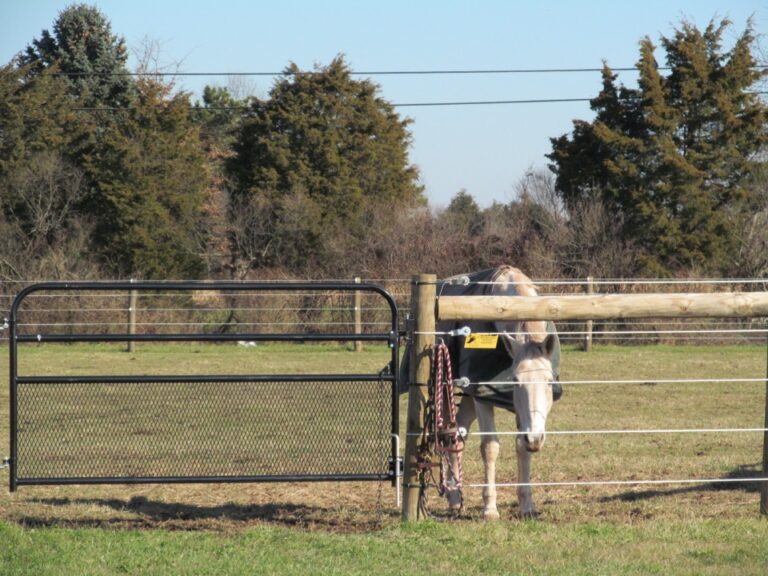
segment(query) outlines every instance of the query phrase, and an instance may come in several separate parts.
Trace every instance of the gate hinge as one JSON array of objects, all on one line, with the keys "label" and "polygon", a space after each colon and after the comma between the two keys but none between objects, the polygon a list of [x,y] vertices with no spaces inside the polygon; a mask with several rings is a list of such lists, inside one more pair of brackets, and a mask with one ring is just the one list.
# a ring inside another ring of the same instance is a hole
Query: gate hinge
[{"label": "gate hinge", "polygon": [[389,457],[388,463],[389,461],[389,476],[394,478],[398,478],[403,476],[404,464],[404,458],[399,456],[395,458]]}]

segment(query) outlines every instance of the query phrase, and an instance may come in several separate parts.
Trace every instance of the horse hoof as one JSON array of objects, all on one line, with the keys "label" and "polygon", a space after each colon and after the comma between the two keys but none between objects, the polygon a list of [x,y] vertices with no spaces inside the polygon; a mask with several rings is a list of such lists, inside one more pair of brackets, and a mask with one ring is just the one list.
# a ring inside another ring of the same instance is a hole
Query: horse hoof
[{"label": "horse hoof", "polygon": [[485,511],[484,512],[484,520],[487,521],[497,521],[501,518],[497,510],[487,510]]},{"label": "horse hoof", "polygon": [[448,507],[450,511],[455,512],[461,511],[463,507],[463,499],[461,493],[457,492],[448,492],[447,497],[448,503]]},{"label": "horse hoof", "polygon": [[521,512],[519,515],[522,520],[529,521],[534,521],[538,519],[538,514],[534,511],[527,511],[525,512]]}]

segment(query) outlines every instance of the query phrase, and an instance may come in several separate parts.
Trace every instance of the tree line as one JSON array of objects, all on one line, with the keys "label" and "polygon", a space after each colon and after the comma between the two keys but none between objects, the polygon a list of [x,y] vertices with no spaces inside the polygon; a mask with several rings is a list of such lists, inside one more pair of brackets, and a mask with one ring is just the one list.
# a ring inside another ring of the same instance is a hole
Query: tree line
[{"label": "tree line", "polygon": [[607,277],[705,275],[764,276],[768,271],[768,192],[766,188],[766,107],[758,91],[766,70],[757,63],[755,34],[750,23],[727,51],[722,38],[732,26],[729,21],[711,22],[703,32],[684,20],[671,37],[660,39],[666,63],[656,62],[657,47],[648,37],[640,40],[637,87],[622,86],[607,63],[603,66],[601,90],[591,102],[594,120],[575,120],[571,132],[553,138],[548,169],[532,171],[519,179],[516,199],[481,209],[468,191],[458,191],[445,209],[429,206],[416,167],[409,162],[410,127],[370,80],[355,80],[343,56],[307,72],[290,63],[265,98],[239,95],[224,87],[206,86],[200,99],[177,89],[157,68],[150,52],[130,74],[125,43],[98,8],[78,3],[63,10],[54,23],[0,70],[0,277],[5,279],[134,277],[143,279],[293,277],[336,277],[403,278],[424,270],[444,275],[512,262],[535,277]]}]

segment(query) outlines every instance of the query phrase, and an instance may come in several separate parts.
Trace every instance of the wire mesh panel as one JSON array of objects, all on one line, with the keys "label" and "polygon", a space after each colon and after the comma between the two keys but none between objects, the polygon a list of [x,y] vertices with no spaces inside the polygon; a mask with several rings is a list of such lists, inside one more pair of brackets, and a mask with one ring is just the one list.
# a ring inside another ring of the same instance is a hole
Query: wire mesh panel
[{"label": "wire mesh panel", "polygon": [[68,479],[131,478],[138,479],[187,478],[257,479],[362,476],[386,477],[390,452],[391,384],[382,380],[318,381],[160,381],[124,382],[76,381],[52,382],[42,379],[18,384],[17,477],[19,483],[37,483]]},{"label": "wire mesh panel", "polygon": [[[72,319],[86,307],[91,315],[103,300],[106,306],[121,292],[137,291],[159,308],[164,299],[202,292],[196,283],[61,283],[29,286],[17,296],[11,311],[11,490],[23,484],[352,480],[393,478],[398,420],[397,386],[398,338],[397,308],[391,296],[378,286],[359,284],[204,284],[205,290],[232,295],[215,314],[227,320],[227,330],[197,321],[154,323],[129,331],[88,322],[62,322],[62,310]],[[141,342],[142,352],[154,343],[164,347],[203,341],[208,348],[196,370],[160,347],[154,374],[143,371],[121,374],[122,367],[103,364],[103,343]],[[359,340],[386,345],[389,350],[388,364],[372,373],[355,369],[355,362],[332,373],[309,373],[303,354],[322,356],[324,346]],[[252,355],[247,357],[246,368],[229,367],[233,346],[257,351],[267,368],[275,368],[268,350],[261,351],[262,344],[272,342],[291,347],[290,373],[252,373]],[[350,293],[359,292],[378,300],[375,323],[339,327],[333,316],[349,316],[340,304],[353,301]],[[50,343],[80,355],[74,365],[59,373],[48,369],[44,349]],[[175,303],[162,309],[163,314],[190,313]],[[25,346],[37,348],[33,362],[23,362]],[[274,321],[273,310],[290,312],[291,320]],[[230,320],[247,312],[255,314],[247,322]],[[53,323],[45,317],[46,309],[59,315]],[[269,306],[251,304],[269,297]],[[210,365],[220,372],[210,373]]]}]

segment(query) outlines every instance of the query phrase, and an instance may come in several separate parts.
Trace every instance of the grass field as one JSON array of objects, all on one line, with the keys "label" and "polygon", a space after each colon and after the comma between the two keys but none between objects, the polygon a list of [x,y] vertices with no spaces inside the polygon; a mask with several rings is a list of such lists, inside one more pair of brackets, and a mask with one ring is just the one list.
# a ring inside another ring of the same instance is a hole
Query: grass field
[{"label": "grass field", "polygon": [[[401,525],[391,486],[374,483],[265,485],[253,484],[23,487],[14,493],[0,491],[0,574],[401,574],[454,571],[469,574],[761,574],[768,572],[768,521],[759,517],[759,495],[757,482],[636,486],[584,486],[533,489],[540,519],[528,521],[517,519],[515,489],[499,489],[501,523],[483,524],[480,489],[467,488],[465,515],[450,521],[434,491],[429,496],[434,519],[417,525]],[[598,347],[591,353],[564,351],[562,380],[640,380],[642,385],[569,385],[548,420],[550,431],[685,428],[760,428],[764,427],[765,383],[666,384],[658,381],[685,378],[764,378],[766,371],[765,346],[652,346],[646,347]],[[762,433],[553,435],[541,454],[534,456],[533,481],[680,479],[696,478],[743,479],[761,477]],[[254,348],[179,345],[153,348],[141,346],[131,355],[116,347],[32,346],[23,351],[21,371],[25,375],[217,373],[377,372],[386,361],[386,349],[371,347],[358,354],[333,346],[266,346]],[[477,483],[482,479],[478,438],[470,438],[466,454],[466,482]],[[514,482],[515,471],[513,440],[503,437],[498,481]],[[8,413],[7,349],[2,349],[0,413]],[[513,430],[514,416],[506,414],[499,418],[499,430]],[[2,417],[2,438],[8,438],[8,420]]]}]

